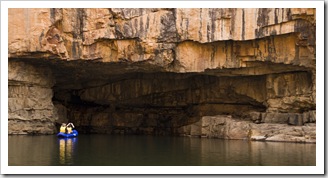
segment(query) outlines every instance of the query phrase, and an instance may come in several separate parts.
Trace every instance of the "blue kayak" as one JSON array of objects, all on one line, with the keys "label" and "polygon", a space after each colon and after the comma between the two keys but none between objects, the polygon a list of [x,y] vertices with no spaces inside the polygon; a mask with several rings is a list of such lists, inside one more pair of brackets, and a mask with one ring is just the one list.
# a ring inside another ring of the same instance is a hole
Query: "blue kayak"
[{"label": "blue kayak", "polygon": [[76,130],[72,130],[72,133],[68,134],[64,133],[59,133],[58,132],[57,137],[64,138],[69,138],[78,136],[78,132]]}]

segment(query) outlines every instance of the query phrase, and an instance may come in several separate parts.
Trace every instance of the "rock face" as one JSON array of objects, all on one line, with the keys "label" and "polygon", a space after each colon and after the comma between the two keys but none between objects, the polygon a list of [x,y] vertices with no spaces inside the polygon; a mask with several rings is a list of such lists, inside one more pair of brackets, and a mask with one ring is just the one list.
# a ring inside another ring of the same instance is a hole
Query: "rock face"
[{"label": "rock face", "polygon": [[21,62],[10,62],[8,67],[9,71],[8,80],[9,85],[8,90],[8,129],[10,134],[51,134],[55,133],[55,127],[54,123],[57,118],[57,113],[52,102],[53,92],[51,88],[54,84],[54,80],[48,70],[39,69]]},{"label": "rock face", "polygon": [[316,143],[316,129],[315,124],[309,123],[302,124],[302,126],[289,126],[285,124],[276,124],[272,123],[258,124],[252,123],[248,121],[243,121],[239,119],[235,119],[228,115],[219,115],[217,116],[206,116],[202,117],[199,121],[193,124],[179,128],[179,129],[175,131],[182,135],[193,136],[214,138],[229,139],[249,140],[262,141],[279,141],[288,142],[311,143]]},{"label": "rock face", "polygon": [[[216,8],[210,9],[150,9],[42,9],[9,9],[9,73],[15,75],[27,73],[19,78],[9,77],[9,108],[30,108],[47,114],[26,114],[17,119],[16,109],[9,109],[9,121],[17,123],[9,127],[9,133],[22,133],[21,129],[26,122],[37,124],[40,120],[49,123],[48,130],[40,133],[49,133],[57,131],[52,125],[72,121],[81,132],[90,133],[172,134],[182,134],[179,130],[191,124],[202,122],[202,118],[219,115],[230,115],[234,118],[257,124],[265,129],[269,123],[284,128],[290,125],[300,126],[310,123],[315,124],[316,93],[315,82],[316,13],[314,9],[267,8],[259,9],[220,9]],[[16,93],[22,98],[33,98],[39,101],[37,104],[21,102],[10,98],[17,98]],[[37,96],[24,86],[38,87],[36,92],[43,92]],[[24,133],[39,133],[34,126],[29,129],[25,129]],[[230,127],[243,128],[243,124],[237,123]],[[30,73],[28,68],[33,68],[34,73]],[[216,136],[221,133],[211,133]],[[231,138],[226,135],[221,138]],[[25,88],[20,90],[14,88]]]}]

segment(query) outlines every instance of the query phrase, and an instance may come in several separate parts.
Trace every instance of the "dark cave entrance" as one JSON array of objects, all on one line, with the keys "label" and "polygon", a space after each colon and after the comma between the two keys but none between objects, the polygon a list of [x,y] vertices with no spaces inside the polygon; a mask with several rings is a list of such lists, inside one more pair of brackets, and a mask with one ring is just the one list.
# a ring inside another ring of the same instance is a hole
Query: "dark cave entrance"
[{"label": "dark cave entrance", "polygon": [[[242,120],[249,119],[250,112],[265,112],[268,108],[267,100],[271,97],[273,89],[269,85],[272,78],[285,85],[285,80],[280,80],[284,75],[300,76],[307,80],[306,85],[311,81],[311,73],[299,67],[275,64],[273,69],[272,64],[260,63],[254,63],[248,67],[239,69],[229,69],[207,70],[202,72],[182,73],[168,72],[161,68],[147,64],[107,63],[88,61],[68,61],[35,59],[28,62],[34,66],[47,68],[51,71],[56,82],[53,88],[53,101],[58,113],[57,125],[63,122],[73,122],[77,129],[82,133],[130,134],[141,134],[170,135],[175,134],[177,128],[197,122],[202,116],[231,115]],[[277,91],[282,93],[286,91]]]},{"label": "dark cave entrance", "polygon": [[[114,81],[110,81],[103,85],[78,89],[62,89],[54,87],[54,102],[62,108],[66,108],[67,119],[79,126],[80,129],[88,133],[115,133],[138,134],[170,134],[174,132],[174,128],[176,128],[196,122],[203,116],[223,114],[229,114],[244,117],[246,112],[255,111],[265,111],[265,108],[261,102],[265,99],[265,94],[261,94],[261,89],[265,90],[265,76],[251,77],[218,77],[209,75],[197,74],[155,73],[132,73]],[[250,91],[243,91],[242,86],[251,84],[258,87],[246,89]]]}]

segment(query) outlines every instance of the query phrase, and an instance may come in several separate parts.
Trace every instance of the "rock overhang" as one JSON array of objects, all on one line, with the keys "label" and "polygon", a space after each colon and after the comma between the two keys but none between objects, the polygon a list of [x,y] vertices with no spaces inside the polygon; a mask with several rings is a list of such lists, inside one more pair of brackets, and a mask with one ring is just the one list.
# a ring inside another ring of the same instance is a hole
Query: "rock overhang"
[{"label": "rock overhang", "polygon": [[[16,30],[10,31],[9,48],[9,62],[19,61],[38,70],[45,70],[49,73],[48,78],[56,83],[47,86],[54,92],[52,102],[65,113],[58,117],[72,119],[91,132],[99,132],[103,129],[110,133],[117,127],[142,128],[144,132],[154,132],[154,128],[162,128],[177,127],[192,123],[207,115],[230,114],[243,118],[245,113],[256,112],[269,112],[274,117],[280,115],[275,113],[304,113],[315,110],[315,14],[314,9],[296,9],[283,8],[279,9],[99,9],[43,9],[41,13],[35,9],[18,9],[17,15],[23,12],[26,16],[25,20],[18,19],[12,24],[23,23],[26,27],[25,32],[13,34]],[[262,121],[276,120],[267,114],[261,114]],[[33,23],[34,16],[46,23]],[[257,18],[251,18],[250,14],[258,14]],[[9,79],[10,85],[16,82],[12,79]],[[192,18],[199,17],[197,23]],[[27,39],[22,41],[14,39]],[[123,121],[128,118],[132,120]]]}]

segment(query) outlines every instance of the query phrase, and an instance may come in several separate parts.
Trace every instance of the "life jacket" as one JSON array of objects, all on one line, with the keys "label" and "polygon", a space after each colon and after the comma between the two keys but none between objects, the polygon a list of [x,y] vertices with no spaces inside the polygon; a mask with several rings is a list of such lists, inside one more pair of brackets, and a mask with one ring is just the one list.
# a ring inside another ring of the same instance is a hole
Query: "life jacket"
[{"label": "life jacket", "polygon": [[61,126],[60,128],[60,132],[63,133],[67,132],[66,131],[66,126]]}]

